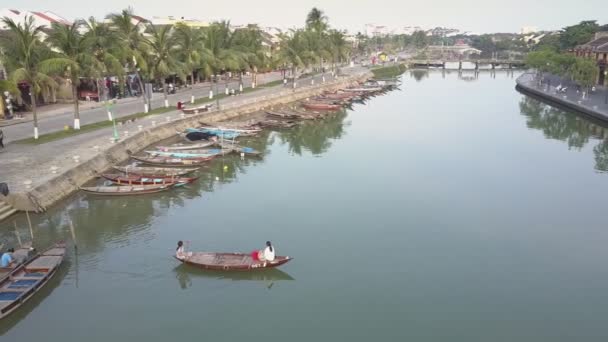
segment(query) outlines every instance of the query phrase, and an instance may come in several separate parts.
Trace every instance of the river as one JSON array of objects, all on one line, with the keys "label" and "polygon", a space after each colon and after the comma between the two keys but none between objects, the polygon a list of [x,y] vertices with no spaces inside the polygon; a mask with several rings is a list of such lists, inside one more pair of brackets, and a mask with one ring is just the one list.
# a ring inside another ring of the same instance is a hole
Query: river
[{"label": "river", "polygon": [[[608,269],[608,234],[605,202],[608,191],[608,129],[585,118],[547,106],[514,90],[516,75],[506,71],[473,73],[412,71],[404,74],[402,88],[315,123],[250,139],[246,144],[267,152],[262,159],[223,158],[212,162],[195,184],[170,192],[130,198],[97,198],[78,193],[45,214],[32,216],[35,245],[42,247],[61,239],[71,240],[68,222],[72,220],[76,228],[78,251],[71,253],[55,278],[31,301],[0,324],[1,341],[192,341],[392,341],[405,338],[415,341],[596,341],[608,339]],[[232,274],[205,272],[179,265],[172,257],[177,240],[187,240],[192,250],[249,252],[272,239],[279,254],[295,257],[291,262],[272,272]],[[16,244],[12,220],[0,226],[0,238],[10,244]],[[30,235],[24,215],[15,217],[23,240]]]}]

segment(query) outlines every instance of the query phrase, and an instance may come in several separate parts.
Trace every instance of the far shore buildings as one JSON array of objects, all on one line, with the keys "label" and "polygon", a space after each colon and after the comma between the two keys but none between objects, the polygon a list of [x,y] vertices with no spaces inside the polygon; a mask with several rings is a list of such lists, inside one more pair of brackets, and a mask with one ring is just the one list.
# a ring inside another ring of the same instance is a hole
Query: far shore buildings
[{"label": "far shore buildings", "polygon": [[576,47],[572,52],[578,57],[584,57],[596,61],[599,71],[597,85],[605,85],[607,77],[608,70],[607,66],[608,62],[608,31],[603,31],[595,33],[594,39],[587,43]]}]

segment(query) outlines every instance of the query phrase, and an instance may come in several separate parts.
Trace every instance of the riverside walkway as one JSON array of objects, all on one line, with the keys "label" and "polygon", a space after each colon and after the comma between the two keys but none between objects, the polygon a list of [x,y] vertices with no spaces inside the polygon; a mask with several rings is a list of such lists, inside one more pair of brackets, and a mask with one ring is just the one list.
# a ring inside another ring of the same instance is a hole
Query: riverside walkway
[{"label": "riverside walkway", "polygon": [[[596,86],[596,90],[584,95],[582,90],[572,81],[551,75],[538,79],[534,73],[524,73],[516,80],[518,88],[524,92],[530,93],[541,98],[565,107],[571,110],[578,111],[604,121],[608,122],[608,88]],[[566,91],[557,91],[562,88],[566,86]]]},{"label": "riverside walkway", "polygon": [[[121,140],[117,143],[112,142],[113,128],[107,127],[38,145],[19,143],[10,144],[0,155],[0,182],[7,183],[12,194],[18,194],[9,201],[12,206],[23,210],[29,206],[31,211],[36,209],[31,204],[37,205],[44,192],[37,189],[53,182],[69,182],[74,189],[83,184],[81,180],[93,178],[95,172],[104,171],[100,169],[92,169],[87,173],[73,171],[77,168],[103,154],[106,161],[117,163],[124,161],[125,153],[136,152],[145,147],[141,142],[155,142],[157,138],[164,139],[167,134],[174,134],[180,120],[185,118],[176,110],[162,114],[150,115],[117,127]],[[221,110],[215,110],[202,115],[185,117],[191,121],[202,120],[208,115],[236,112],[241,108],[270,101],[303,96],[322,87],[370,74],[367,69],[359,67],[343,69],[345,76],[334,79],[326,75],[327,82],[323,84],[322,75],[300,79],[294,92],[290,84],[267,87],[260,86],[258,90],[236,96],[227,97],[220,101]],[[38,208],[42,208],[57,201],[45,198]],[[66,188],[65,193],[56,194],[56,198],[62,198],[74,190]],[[111,152],[119,145],[125,148],[119,153]],[[136,136],[149,136],[145,139],[129,141]],[[168,125],[174,121],[177,125]],[[160,126],[167,126],[165,130]]]}]

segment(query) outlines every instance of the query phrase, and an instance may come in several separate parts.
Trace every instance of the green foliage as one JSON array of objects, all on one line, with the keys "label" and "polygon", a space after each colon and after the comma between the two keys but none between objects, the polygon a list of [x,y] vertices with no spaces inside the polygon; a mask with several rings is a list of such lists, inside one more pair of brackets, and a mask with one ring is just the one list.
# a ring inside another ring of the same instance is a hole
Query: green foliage
[{"label": "green foliage", "polygon": [[578,45],[585,44],[593,38],[595,32],[599,31],[599,26],[595,20],[589,20],[587,21],[583,21],[576,25],[565,27],[560,35],[560,48],[563,50],[572,49]]},{"label": "green foliage", "polygon": [[402,74],[406,71],[406,67],[405,64],[397,64],[399,65],[394,65],[385,67],[375,68],[370,71],[374,74],[374,77],[378,79],[382,79],[393,78]]}]

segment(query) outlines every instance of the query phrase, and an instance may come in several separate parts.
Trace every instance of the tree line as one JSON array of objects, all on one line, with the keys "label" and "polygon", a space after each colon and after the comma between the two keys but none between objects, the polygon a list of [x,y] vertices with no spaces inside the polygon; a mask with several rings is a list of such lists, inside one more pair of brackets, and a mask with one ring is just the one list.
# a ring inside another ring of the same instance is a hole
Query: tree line
[{"label": "tree line", "polygon": [[[327,16],[319,9],[313,8],[306,18],[305,27],[282,33],[278,44],[269,43],[261,29],[256,25],[249,25],[245,28],[231,29],[229,21],[214,22],[207,27],[193,27],[183,23],[172,25],[155,25],[136,16],[130,8],[106,16],[106,21],[99,21],[94,18],[76,20],[71,24],[53,23],[50,29],[35,25],[34,17],[26,17],[24,22],[15,22],[9,18],[2,18],[2,22],[8,29],[0,35],[0,56],[9,74],[9,81],[3,87],[14,91],[16,83],[25,82],[30,86],[34,128],[34,138],[38,138],[38,123],[36,99],[43,91],[56,88],[60,79],[69,81],[74,99],[74,129],[80,129],[78,87],[82,79],[89,78],[99,81],[107,77],[117,77],[122,94],[127,76],[132,74],[142,92],[146,81],[162,84],[166,107],[168,107],[166,78],[176,75],[185,81],[189,78],[191,84],[229,72],[240,75],[241,86],[244,72],[252,72],[252,87],[257,81],[257,73],[278,69],[291,70],[294,75],[299,71],[313,67],[333,69],[350,58],[351,44],[347,42],[345,32],[330,27]],[[149,108],[147,96],[142,96],[145,107]]]}]

